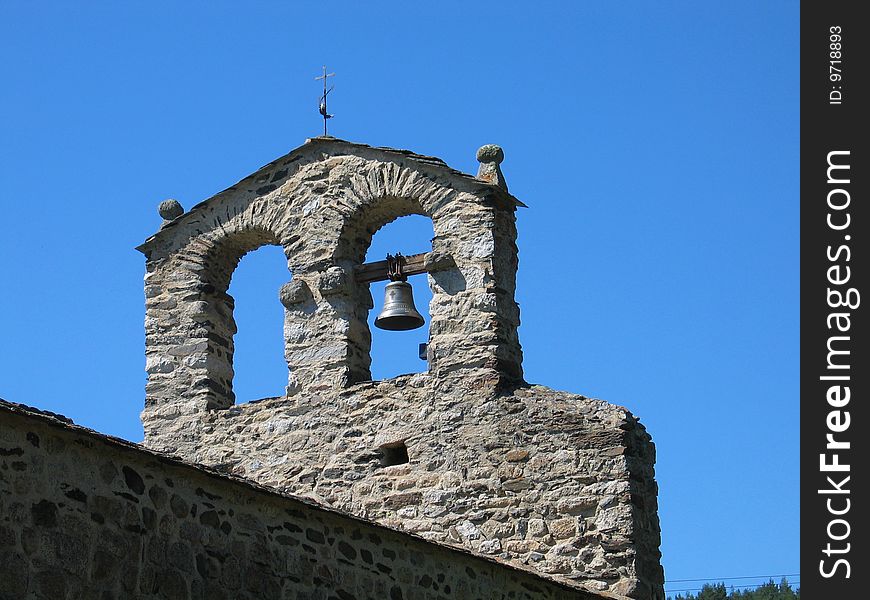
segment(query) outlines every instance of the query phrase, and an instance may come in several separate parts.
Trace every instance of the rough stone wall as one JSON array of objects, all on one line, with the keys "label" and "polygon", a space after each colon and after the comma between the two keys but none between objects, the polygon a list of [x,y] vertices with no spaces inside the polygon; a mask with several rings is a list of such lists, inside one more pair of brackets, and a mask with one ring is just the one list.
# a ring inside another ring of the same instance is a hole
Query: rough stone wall
[{"label": "rough stone wall", "polygon": [[605,598],[540,578],[531,573],[451,549],[236,480],[210,473],[126,443],[90,432],[0,401],[0,600],[42,599],[55,600],[77,599],[260,600],[296,599],[303,600],[565,599],[590,600]]},{"label": "rough stone wall", "polygon": [[[252,402],[221,411],[209,411],[185,418],[186,429],[195,433],[165,450],[246,478],[442,543],[454,545],[582,585],[635,598],[662,598],[663,573],[659,564],[659,531],[654,474],[655,449],[642,425],[625,408],[536,386],[489,394],[472,387],[433,386],[431,375],[417,374],[386,381],[358,384],[335,396],[300,395]],[[407,463],[387,464],[397,446],[407,451]]]},{"label": "rough stone wall", "polygon": [[[663,575],[660,564],[653,444],[642,425],[625,409],[599,401],[535,386],[491,393],[457,382],[455,387],[434,385],[430,374],[415,374],[386,381],[357,384],[336,395],[300,395],[259,401],[185,417],[186,429],[195,434],[164,449],[261,483],[436,541],[461,547],[596,590],[606,590],[633,598],[662,598]],[[397,445],[406,448],[408,463],[384,466]]]},{"label": "rough stone wall", "polygon": [[[522,356],[518,338],[519,310],[514,297],[518,259],[515,209],[520,203],[508,193],[498,164],[504,155],[495,145],[480,150],[482,181],[453,171],[440,161],[400,151],[376,149],[332,139],[316,139],[186,213],[166,212],[173,219],[139,248],[146,254],[146,348],[148,380],[143,418],[146,444],[370,519],[587,586],[636,598],[663,598],[653,446],[644,428],[622,407],[522,383]],[[435,234],[426,262],[431,290],[428,373],[370,383],[370,334],[366,320],[373,303],[367,286],[356,282],[353,275],[378,227],[408,213],[430,216]],[[285,309],[285,349],[290,382],[285,397],[232,405],[232,300],[225,291],[242,254],[268,242],[283,246],[293,278],[279,294]]]}]

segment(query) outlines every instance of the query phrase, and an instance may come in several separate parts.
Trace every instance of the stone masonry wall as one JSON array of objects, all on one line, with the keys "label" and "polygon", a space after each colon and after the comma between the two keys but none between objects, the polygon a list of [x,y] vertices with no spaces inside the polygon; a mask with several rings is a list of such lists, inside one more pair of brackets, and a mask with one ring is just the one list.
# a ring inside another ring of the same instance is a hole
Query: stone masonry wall
[{"label": "stone masonry wall", "polygon": [[[437,386],[428,374],[417,374],[386,381],[357,384],[336,395],[301,395],[263,400],[182,418],[189,436],[174,438],[166,450],[253,480],[438,542],[458,546],[596,590],[606,590],[633,598],[662,598],[662,578],[654,471],[654,447],[642,425],[624,408],[535,385],[491,394],[475,388],[475,383]],[[407,462],[388,465],[398,446],[407,450]]]},{"label": "stone masonry wall", "polygon": [[0,600],[44,599],[59,600],[165,599],[170,600],[333,600],[564,599],[591,600],[603,598],[485,559],[435,544],[237,480],[230,479],[20,407],[0,401]]}]

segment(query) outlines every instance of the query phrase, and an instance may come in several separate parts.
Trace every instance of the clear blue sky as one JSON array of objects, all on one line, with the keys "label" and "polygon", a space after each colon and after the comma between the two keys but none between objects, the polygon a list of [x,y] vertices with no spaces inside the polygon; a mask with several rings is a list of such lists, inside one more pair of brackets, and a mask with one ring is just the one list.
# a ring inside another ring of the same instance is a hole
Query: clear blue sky
[{"label": "clear blue sky", "polygon": [[[320,133],[317,76],[323,63],[336,73],[330,132],[343,139],[437,155],[462,172],[476,172],[475,149],[496,142],[505,149],[504,171],[512,192],[531,207],[518,212],[520,258],[519,297],[526,380],[623,404],[643,420],[657,445],[664,563],[667,579],[798,573],[798,153],[799,147],[798,2],[779,1],[680,2],[442,3],[426,8],[404,3],[311,3],[307,9],[282,2],[0,2],[0,209],[0,397],[62,413],[81,424],[135,441],[142,440],[138,416],[144,400],[143,256],[132,249],[160,226],[155,205],[170,196],[189,208]],[[242,400],[281,393],[286,376],[281,354],[281,312],[276,288],[290,276],[279,250],[266,247],[244,258],[230,289],[238,304],[237,392]],[[407,218],[379,231],[369,257],[425,251],[432,228],[426,220]],[[375,339],[376,378],[422,368],[415,349],[426,331]],[[414,282],[420,305],[426,303],[424,282]],[[672,583],[665,589],[683,589],[697,584]]]}]

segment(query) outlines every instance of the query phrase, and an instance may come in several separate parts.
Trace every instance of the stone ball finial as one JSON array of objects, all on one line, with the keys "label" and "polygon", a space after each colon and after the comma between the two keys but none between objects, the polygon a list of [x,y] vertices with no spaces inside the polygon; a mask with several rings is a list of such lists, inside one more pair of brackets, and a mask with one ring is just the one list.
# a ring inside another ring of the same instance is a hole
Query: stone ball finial
[{"label": "stone ball finial", "polygon": [[488,144],[479,148],[477,152],[477,158],[480,163],[476,178],[481,181],[495,185],[507,191],[507,185],[499,165],[504,160],[504,152],[500,146],[493,144]]},{"label": "stone ball finial", "polygon": [[493,162],[499,165],[504,159],[504,152],[500,146],[493,144],[487,144],[480,147],[477,152],[477,160],[482,163],[489,163]]},{"label": "stone ball finial", "polygon": [[181,204],[176,199],[166,199],[159,204],[158,209],[159,214],[165,221],[170,221],[184,214],[184,210]]}]

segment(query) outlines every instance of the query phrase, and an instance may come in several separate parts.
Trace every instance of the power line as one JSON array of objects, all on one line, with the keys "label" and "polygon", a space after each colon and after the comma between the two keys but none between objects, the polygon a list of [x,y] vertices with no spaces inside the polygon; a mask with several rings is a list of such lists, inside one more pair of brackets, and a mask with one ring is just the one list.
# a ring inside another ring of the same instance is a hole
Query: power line
[{"label": "power line", "polygon": [[[770,582],[766,582],[764,583],[757,583],[740,585],[740,584],[728,586],[732,589],[737,588],[743,589],[752,587],[757,589],[766,585]],[[665,590],[666,594],[681,592],[693,592],[705,590],[705,587]],[[799,581],[789,581],[788,583],[790,587],[795,586],[799,588],[801,582]]]},{"label": "power line", "polygon": [[[675,593],[694,593],[705,590],[703,588],[694,588],[690,589],[682,590],[666,591],[667,597],[671,598],[670,594]],[[799,584],[793,588],[793,591],[796,591],[800,589]],[[745,592],[750,590],[750,588],[741,588],[740,592],[741,591]],[[758,587],[754,588],[754,590],[761,589]],[[733,589],[730,591],[734,591]]]},{"label": "power line", "polygon": [[[731,590],[738,589],[744,590],[751,588],[757,589],[770,584],[770,582],[763,583],[732,584],[726,587]],[[709,587],[717,585],[715,584],[710,584],[701,587],[673,589],[666,589],[664,593],[687,592],[701,591]],[[794,586],[795,588],[799,588],[800,583],[799,579],[795,581],[789,581],[787,582],[790,587]],[[780,585],[775,583],[774,583],[774,585]]]},{"label": "power line", "polygon": [[781,577],[800,577],[799,573],[794,574],[774,575],[747,576],[733,577],[717,577],[694,579],[672,579],[667,581],[667,583],[685,582],[708,581],[718,581],[742,579],[772,578]]}]

